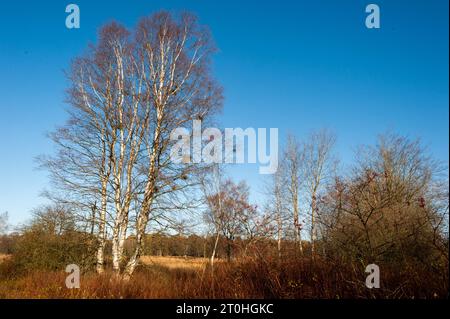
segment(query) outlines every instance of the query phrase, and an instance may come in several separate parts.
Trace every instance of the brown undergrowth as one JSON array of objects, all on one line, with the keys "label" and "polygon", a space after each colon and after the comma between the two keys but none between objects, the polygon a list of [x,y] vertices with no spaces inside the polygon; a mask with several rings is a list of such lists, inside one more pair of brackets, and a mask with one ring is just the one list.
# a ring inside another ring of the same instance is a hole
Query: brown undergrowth
[{"label": "brown undergrowth", "polygon": [[141,266],[129,281],[123,281],[116,278],[113,273],[108,271],[102,275],[89,272],[81,275],[81,289],[69,289],[65,287],[66,272],[60,271],[34,271],[23,273],[15,273],[13,260],[5,260],[0,266],[0,298],[174,298],[357,298],[448,298],[448,272],[441,275],[437,273],[431,274],[417,267],[408,269],[389,269],[380,265],[381,273],[381,289],[369,289],[365,287],[365,275],[363,266],[337,264],[330,261],[305,259],[280,262],[262,259],[254,259],[229,262],[219,262],[214,265],[214,273],[205,260],[186,260],[186,265],[182,266],[184,258],[164,258],[152,257],[152,262]]}]

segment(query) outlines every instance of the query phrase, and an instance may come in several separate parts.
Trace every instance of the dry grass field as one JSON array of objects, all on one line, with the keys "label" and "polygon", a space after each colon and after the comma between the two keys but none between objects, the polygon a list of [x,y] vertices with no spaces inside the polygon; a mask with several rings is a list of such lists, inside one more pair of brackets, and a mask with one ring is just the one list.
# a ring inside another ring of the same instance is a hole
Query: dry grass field
[{"label": "dry grass field", "polygon": [[166,257],[143,256],[143,262],[129,281],[119,281],[110,270],[101,276],[91,272],[81,273],[81,289],[68,289],[64,286],[67,275],[64,270],[46,271],[35,270],[17,274],[14,259],[3,256],[0,265],[0,298],[38,298],[86,298],[90,299],[115,298],[123,299],[134,298],[272,298],[417,298],[446,298],[448,285],[438,277],[431,278],[420,272],[415,273],[409,270],[385,269],[383,276],[383,287],[376,290],[367,289],[364,284],[365,276],[363,268],[359,269],[342,264],[333,264],[319,260],[313,261],[306,259],[301,261],[289,260],[279,262],[267,260],[238,260],[231,262],[219,260],[214,268],[214,277],[207,259],[201,258]]},{"label": "dry grass field", "polygon": [[0,263],[10,258],[11,257],[10,255],[0,254]]},{"label": "dry grass field", "polygon": [[153,266],[155,265],[164,267],[170,269],[180,269],[203,270],[210,261],[206,258],[182,257],[168,256],[142,256],[141,259],[142,264],[148,266]]}]

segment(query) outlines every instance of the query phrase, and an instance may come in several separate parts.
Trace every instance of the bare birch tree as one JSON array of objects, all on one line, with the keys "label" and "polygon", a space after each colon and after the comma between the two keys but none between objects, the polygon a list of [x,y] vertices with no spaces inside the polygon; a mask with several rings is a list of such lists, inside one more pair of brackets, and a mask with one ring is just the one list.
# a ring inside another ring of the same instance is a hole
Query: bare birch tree
[{"label": "bare birch tree", "polygon": [[[50,137],[57,146],[57,153],[53,156],[39,158],[41,165],[49,171],[53,182],[53,188],[51,192],[47,192],[47,196],[58,203],[63,203],[77,209],[81,218],[97,226],[98,247],[97,252],[97,270],[100,274],[104,269],[104,253],[106,241],[108,203],[110,199],[109,184],[114,156],[115,139],[114,130],[111,126],[111,119],[115,113],[116,105],[120,103],[121,96],[119,80],[119,68],[113,54],[115,46],[124,45],[127,34],[127,30],[113,23],[102,28],[98,45],[92,48],[89,53],[73,62],[69,78],[72,84],[68,91],[68,102],[71,107],[68,111],[69,118],[64,126],[51,133]],[[86,217],[88,211],[93,213]]]},{"label": "bare birch tree", "polygon": [[[141,20],[133,34],[115,22],[101,28],[99,44],[90,47],[87,56],[75,60],[70,77],[73,86],[69,89],[70,117],[67,125],[51,135],[60,150],[56,156],[43,159],[44,166],[48,168],[55,182],[56,200],[69,201],[80,207],[80,211],[90,211],[89,218],[96,217],[99,242],[97,268],[101,273],[108,224],[112,229],[112,245],[113,267],[118,274],[123,272],[123,278],[129,278],[135,270],[142,252],[144,235],[149,221],[164,216],[164,211],[173,208],[180,209],[182,197],[188,193],[187,189],[194,184],[190,177],[195,171],[201,169],[202,165],[195,163],[174,163],[170,156],[170,149],[174,142],[170,139],[172,130],[196,120],[207,122],[221,106],[222,100],[221,89],[211,77],[209,68],[210,56],[214,51],[207,29],[199,26],[192,14],[183,14],[177,19],[164,11]],[[134,230],[135,248],[129,260],[124,260],[123,255],[125,239]],[[99,204],[101,210],[97,213],[91,209]]]},{"label": "bare birch tree", "polygon": [[317,237],[317,201],[320,191],[323,190],[327,182],[329,182],[333,174],[336,163],[332,151],[336,140],[335,135],[324,129],[311,133],[309,137],[303,146],[303,154],[301,167],[303,180],[306,193],[309,198],[308,202],[310,207],[311,227],[310,233],[311,247],[311,254],[314,259],[315,251],[315,241]]},{"label": "bare birch tree", "polygon": [[[214,240],[210,258],[211,278],[212,280],[211,291],[214,298],[215,290],[214,264],[217,253],[218,246],[221,234],[220,216],[222,215],[223,205],[222,197],[218,195],[216,203],[212,200],[215,194],[222,194],[222,189],[223,169],[219,164],[215,164],[199,173],[197,177],[199,178],[199,184],[203,195],[203,199],[205,207],[204,218],[205,223],[210,227],[210,231],[213,235]],[[205,244],[206,246],[206,239]]]},{"label": "bare birch tree", "polygon": [[268,199],[266,205],[265,209],[272,217],[272,221],[275,225],[275,231],[276,235],[277,247],[278,259],[281,260],[282,258],[282,240],[284,235],[286,222],[288,221],[288,208],[287,206],[288,202],[286,196],[288,196],[286,191],[283,167],[282,165],[275,174],[271,175],[270,179],[266,186],[265,193]]},{"label": "bare birch tree", "polygon": [[293,226],[295,234],[295,242],[300,256],[303,256],[302,233],[301,234],[303,225],[301,221],[299,206],[301,182],[301,167],[303,160],[303,154],[301,150],[300,145],[294,136],[290,135],[288,138],[284,158],[283,168],[284,172],[284,179],[286,183],[289,196],[290,207],[290,211],[292,215]]},{"label": "bare birch tree", "polygon": [[219,218],[222,214],[223,208],[223,204],[222,197],[217,197],[216,203],[211,200],[214,196],[214,195],[222,193],[223,168],[216,164],[209,169],[202,172],[202,174],[199,174],[200,183],[206,209],[204,218],[206,223],[210,226],[214,239],[213,247],[210,258],[210,263],[213,274],[214,261],[217,253],[217,249],[221,233],[220,222]]},{"label": "bare birch tree", "polygon": [[209,57],[214,50],[207,30],[199,26],[192,15],[185,14],[178,20],[174,19],[170,14],[163,12],[141,20],[138,26],[136,34],[137,44],[137,56],[142,59],[143,71],[145,75],[144,84],[146,95],[145,102],[147,123],[143,147],[145,158],[143,167],[142,190],[140,204],[138,208],[135,224],[136,238],[136,247],[124,270],[124,278],[129,277],[133,272],[138,262],[142,249],[143,239],[151,211],[160,198],[170,196],[174,192],[179,191],[190,185],[189,177],[194,171],[199,169],[200,165],[177,164],[172,162],[170,156],[170,147],[173,143],[170,138],[171,131],[176,128],[197,119],[207,121],[221,106],[221,90],[211,78],[209,68]]}]

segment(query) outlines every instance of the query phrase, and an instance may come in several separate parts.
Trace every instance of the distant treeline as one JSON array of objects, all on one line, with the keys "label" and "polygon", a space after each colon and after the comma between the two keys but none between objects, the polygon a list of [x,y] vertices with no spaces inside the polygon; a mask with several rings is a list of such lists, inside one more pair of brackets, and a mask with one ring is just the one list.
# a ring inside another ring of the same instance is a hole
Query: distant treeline
[{"label": "distant treeline", "polygon": [[[214,236],[201,236],[194,234],[188,236],[176,235],[170,235],[158,233],[156,234],[150,234],[146,236],[144,250],[144,255],[159,256],[181,256],[210,258],[212,253],[215,240]],[[277,243],[275,239],[263,238],[256,243],[250,243],[249,240],[238,238],[230,241],[220,236],[216,252],[216,258],[226,259],[229,257],[232,259],[243,257],[247,255],[276,256],[277,252]],[[283,240],[284,254],[295,254],[295,242],[290,240]],[[134,245],[134,238],[128,238],[126,245],[129,253]],[[310,246],[309,243],[304,241],[302,246],[307,248]],[[229,252],[229,244],[232,249],[231,256],[228,256]]]},{"label": "distant treeline", "polygon": [[[73,230],[65,230],[58,234],[46,232],[34,225],[21,232],[17,232],[0,236],[0,254],[15,255],[18,263],[29,269],[49,269],[53,270],[63,268],[65,264],[76,262],[83,266],[85,270],[94,269],[95,263],[94,259],[90,257],[90,253],[95,247],[95,239],[89,233]],[[187,235],[173,235],[162,233],[146,234],[143,255],[154,256],[169,256],[210,258],[212,253],[215,241],[215,236],[203,236],[195,234]],[[218,242],[215,258],[228,259],[229,244],[232,248],[231,259],[258,255],[266,257],[275,258],[277,254],[277,243],[275,239],[263,238],[259,241],[250,244],[248,240],[238,238],[231,241],[221,237]],[[296,245],[293,240],[283,240],[283,252],[286,256],[295,254]],[[131,254],[135,245],[134,237],[128,237],[125,244],[125,255]],[[310,243],[304,240],[303,245],[306,254],[308,254]],[[112,245],[111,241],[107,241],[107,246]],[[109,254],[107,260],[112,259]]]}]

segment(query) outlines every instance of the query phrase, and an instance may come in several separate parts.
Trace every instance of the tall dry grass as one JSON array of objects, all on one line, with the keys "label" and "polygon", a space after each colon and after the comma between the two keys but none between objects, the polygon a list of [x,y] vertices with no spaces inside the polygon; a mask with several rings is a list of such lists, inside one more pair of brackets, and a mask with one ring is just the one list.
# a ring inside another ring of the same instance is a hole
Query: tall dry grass
[{"label": "tall dry grass", "polygon": [[142,256],[141,259],[142,264],[149,266],[159,266],[166,267],[170,269],[180,269],[199,270],[203,269],[207,266],[209,262],[209,258],[182,257],[171,256]]},{"label": "tall dry grass", "polygon": [[0,254],[0,263],[9,259],[10,258],[12,257],[9,255],[4,254]]},{"label": "tall dry grass", "polygon": [[[438,274],[421,273],[421,271],[408,269],[403,270],[382,268],[381,289],[369,289],[365,287],[365,275],[363,267],[341,265],[321,260],[312,261],[307,259],[281,262],[259,259],[230,262],[232,263],[220,262],[215,265],[214,276],[205,260],[161,257],[152,257],[150,264],[141,266],[130,281],[126,282],[119,280],[110,272],[100,275],[89,273],[81,275],[81,289],[66,289],[65,284],[66,272],[35,271],[24,274],[12,275],[14,270],[11,262],[7,261],[1,264],[0,281],[0,298],[153,298],[361,298],[448,298],[448,282]],[[143,260],[149,263],[148,257]]]}]

